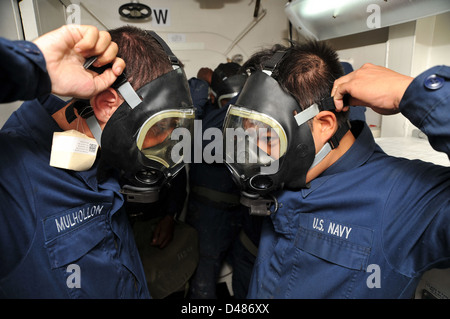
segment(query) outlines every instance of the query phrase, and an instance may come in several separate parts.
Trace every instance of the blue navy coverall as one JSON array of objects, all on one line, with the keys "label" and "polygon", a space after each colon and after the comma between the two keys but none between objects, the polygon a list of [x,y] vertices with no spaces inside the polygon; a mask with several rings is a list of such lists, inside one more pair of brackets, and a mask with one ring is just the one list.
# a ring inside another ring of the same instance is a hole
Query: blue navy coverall
[{"label": "blue navy coverall", "polygon": [[[79,172],[50,167],[49,163],[53,132],[61,130],[51,116],[66,103],[53,95],[48,97],[25,102],[7,121],[0,132],[0,218],[0,298],[150,298],[141,262],[125,212],[122,208],[123,200],[117,180],[111,177],[101,181],[97,181],[97,162],[90,170]],[[45,72],[45,61],[41,58],[31,62],[19,54],[11,54],[9,63],[18,65],[29,64],[34,66],[20,68],[30,77],[28,83],[38,83]],[[28,98],[13,85],[8,98]],[[44,84],[30,96],[38,96],[51,90]],[[6,101],[3,86],[1,100]],[[37,51],[31,54],[37,57],[41,53]]]},{"label": "blue navy coverall", "polygon": [[[282,191],[276,195],[280,206],[277,212],[265,220],[248,297],[253,298],[411,298],[422,274],[430,268],[450,267],[450,168],[419,161],[392,157],[385,154],[375,142],[367,125],[361,122],[352,122],[356,142],[338,161],[310,183],[310,187],[297,191]],[[415,79],[405,93],[400,105],[400,111],[429,137],[430,144],[437,150],[450,154],[450,67],[438,66],[426,71]],[[438,75],[438,82],[433,76]]]},{"label": "blue navy coverall", "polygon": [[27,41],[11,41],[0,37],[0,103],[10,102],[18,100],[29,100],[50,93],[51,89],[51,82],[46,69],[45,60],[40,50],[34,43]]}]

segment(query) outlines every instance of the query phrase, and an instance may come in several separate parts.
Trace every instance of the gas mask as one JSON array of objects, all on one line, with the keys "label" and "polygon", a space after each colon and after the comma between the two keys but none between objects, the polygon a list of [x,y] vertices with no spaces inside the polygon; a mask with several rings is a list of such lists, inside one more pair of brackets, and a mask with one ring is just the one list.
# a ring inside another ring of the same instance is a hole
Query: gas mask
[{"label": "gas mask", "polygon": [[117,89],[125,101],[118,108],[110,118],[102,131],[94,115],[87,117],[86,121],[90,129],[101,148],[101,157],[99,170],[103,166],[110,166],[121,170],[122,192],[126,197],[128,201],[146,203],[158,200],[159,191],[164,186],[184,167],[183,154],[173,157],[171,151],[178,141],[170,139],[172,132],[179,128],[188,129],[192,134],[195,114],[186,76],[178,60],[162,39],[153,32],[149,33],[161,44],[172,63],[173,70],[144,85],[135,91],[125,77],[119,78],[112,87]]},{"label": "gas mask", "polygon": [[215,81],[213,80],[211,84],[212,93],[216,98],[215,103],[220,109],[222,106],[222,100],[226,99],[230,99],[238,95],[247,79],[247,76],[243,74],[237,74],[232,76]]},{"label": "gas mask", "polygon": [[225,163],[229,169],[236,184],[241,188],[241,203],[251,208],[250,214],[267,215],[276,211],[278,204],[272,194],[277,190],[286,189],[296,190],[307,187],[306,180],[306,175],[309,170],[323,159],[331,150],[339,145],[339,141],[349,129],[349,123],[340,127],[332,138],[321,151],[316,154],[314,141],[308,121],[322,111],[335,109],[333,99],[325,99],[302,111],[294,97],[287,93],[271,75],[273,71],[284,56],[287,51],[279,51],[265,65],[264,70],[253,73],[246,82],[235,104],[230,106],[223,125],[225,152]]},{"label": "gas mask", "polygon": [[210,87],[212,95],[215,97],[214,104],[219,108],[223,107],[226,103],[221,103],[226,99],[228,100],[238,95],[242,88],[247,78],[247,74],[239,73],[240,65],[234,62],[220,63],[214,70],[211,77],[211,82]]}]

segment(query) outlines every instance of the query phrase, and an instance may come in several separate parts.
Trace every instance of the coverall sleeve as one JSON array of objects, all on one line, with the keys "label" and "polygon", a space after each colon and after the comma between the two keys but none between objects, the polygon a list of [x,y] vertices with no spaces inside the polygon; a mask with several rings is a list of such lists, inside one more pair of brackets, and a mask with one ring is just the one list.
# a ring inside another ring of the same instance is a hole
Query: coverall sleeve
[{"label": "coverall sleeve", "polygon": [[449,125],[450,121],[450,67],[446,66],[435,66],[416,77],[406,91],[399,106],[401,113],[423,132],[428,136],[429,141],[433,148],[439,151],[444,152],[450,157],[450,129]]},{"label": "coverall sleeve", "polygon": [[21,151],[23,142],[24,141],[6,134],[0,134],[0,144],[2,148],[0,155],[0,245],[0,255],[2,259],[0,263],[0,279],[4,277],[17,266],[27,252],[32,241],[37,223],[34,208],[33,184],[30,183],[26,168],[22,160],[26,153]]},{"label": "coverall sleeve", "polygon": [[46,67],[46,63],[43,54],[34,43],[27,41],[11,41],[0,37],[0,103],[12,102],[18,100],[29,100],[43,96],[51,92],[51,82]]},{"label": "coverall sleeve", "polygon": [[[392,249],[390,264],[399,265],[399,271],[412,276],[411,270],[417,273],[432,267],[450,267],[450,254],[449,250],[450,240],[450,168],[419,161],[405,161],[397,171],[401,173],[393,189],[390,200],[386,206],[385,220],[387,224],[386,229],[396,229],[396,231],[385,232],[386,251]],[[400,104],[400,111],[416,126],[427,135],[430,143],[435,150],[445,152],[450,158],[450,67],[444,66],[436,66],[424,72],[414,79],[406,91]]]}]

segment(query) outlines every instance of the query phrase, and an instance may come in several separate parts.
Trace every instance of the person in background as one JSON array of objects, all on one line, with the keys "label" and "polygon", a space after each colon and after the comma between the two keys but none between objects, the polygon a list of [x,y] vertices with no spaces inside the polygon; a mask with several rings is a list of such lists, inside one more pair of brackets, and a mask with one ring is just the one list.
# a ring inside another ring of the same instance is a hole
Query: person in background
[{"label": "person in background", "polygon": [[[186,218],[186,222],[198,230],[199,248],[199,261],[197,269],[190,281],[189,299],[213,299],[218,298],[216,287],[222,265],[238,236],[242,223],[242,219],[247,209],[239,203],[238,189],[231,179],[231,175],[223,163],[207,163],[203,159],[202,163],[191,163],[189,167],[189,187],[190,191]],[[206,84],[209,77],[207,68],[202,68],[199,73],[200,79],[191,79],[191,85],[196,85],[191,91],[196,88],[197,92],[210,93],[210,97],[207,101],[204,95],[192,94],[198,111],[197,118],[202,120],[202,133],[209,128],[221,128],[230,100],[237,95],[245,82],[246,76],[239,73],[240,65],[232,62],[222,63],[215,68],[211,75],[210,92]],[[202,149],[208,141],[204,141]],[[203,88],[202,92],[198,88]]]},{"label": "person in background", "polygon": [[193,77],[188,80],[190,91],[193,101],[194,105],[196,108],[196,119],[203,119],[204,115],[204,109],[210,98],[210,86],[213,70],[207,67],[203,67],[197,72],[197,76]]},{"label": "person in background", "polygon": [[132,227],[138,250],[142,260],[149,290],[152,297],[156,299],[169,298],[180,296],[179,292],[183,291],[194,271],[198,261],[198,243],[196,231],[184,223],[182,214],[187,194],[187,176],[185,168],[173,178],[171,182],[158,191],[158,195],[147,202],[142,202],[125,199],[125,208]]}]

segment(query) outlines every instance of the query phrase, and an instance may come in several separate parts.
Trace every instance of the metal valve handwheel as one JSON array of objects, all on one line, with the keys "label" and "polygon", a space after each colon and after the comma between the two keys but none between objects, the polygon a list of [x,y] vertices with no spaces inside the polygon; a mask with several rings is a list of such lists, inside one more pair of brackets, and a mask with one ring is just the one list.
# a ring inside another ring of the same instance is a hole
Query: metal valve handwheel
[{"label": "metal valve handwheel", "polygon": [[119,10],[119,14],[123,17],[129,19],[144,19],[150,17],[151,13],[151,9],[149,6],[139,3],[128,3],[121,6],[120,6]]}]

